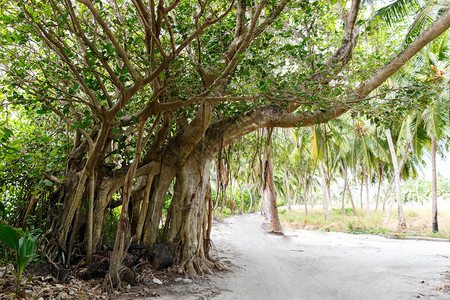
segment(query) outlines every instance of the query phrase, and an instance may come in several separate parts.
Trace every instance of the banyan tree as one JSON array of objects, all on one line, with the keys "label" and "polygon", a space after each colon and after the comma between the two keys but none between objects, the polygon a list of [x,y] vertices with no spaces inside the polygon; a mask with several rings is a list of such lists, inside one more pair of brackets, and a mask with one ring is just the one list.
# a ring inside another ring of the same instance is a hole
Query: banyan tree
[{"label": "banyan tree", "polygon": [[[59,119],[69,142],[64,171],[50,177],[57,187],[48,199],[47,240],[46,251],[51,259],[69,264],[74,251],[81,252],[89,263],[102,242],[107,208],[122,206],[110,267],[112,282],[119,284],[118,271],[124,250],[131,241],[150,248],[158,241],[168,246],[180,270],[192,273],[202,273],[221,266],[209,256],[213,202],[210,183],[210,170],[217,153],[234,139],[263,127],[298,127],[321,123],[338,117],[362,102],[369,103],[368,96],[416,53],[450,26],[450,11],[442,12],[440,18],[390,61],[377,61],[379,69],[357,70],[349,66],[358,43],[361,0],[345,1],[323,1],[172,0],[19,0],[1,2],[1,64],[8,101]],[[164,204],[169,194],[171,198],[161,235],[160,230]],[[358,56],[358,66],[366,59]]]}]

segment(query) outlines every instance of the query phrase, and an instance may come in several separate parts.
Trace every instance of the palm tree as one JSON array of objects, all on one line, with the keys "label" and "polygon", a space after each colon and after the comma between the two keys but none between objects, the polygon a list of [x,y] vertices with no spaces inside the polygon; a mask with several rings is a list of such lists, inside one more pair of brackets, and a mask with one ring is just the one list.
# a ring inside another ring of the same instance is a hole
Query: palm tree
[{"label": "palm tree", "polygon": [[361,201],[361,210],[363,207],[363,189],[365,184],[366,190],[366,215],[369,216],[370,214],[369,181],[371,181],[373,174],[373,170],[377,168],[377,163],[379,160],[377,157],[377,142],[375,134],[375,126],[370,125],[370,122],[361,117],[353,122],[353,140],[352,155],[353,167],[361,181],[360,199]]},{"label": "palm tree", "polygon": [[322,160],[327,160],[327,156],[325,148],[327,147],[327,142],[325,138],[326,132],[323,132],[319,125],[313,125],[312,128],[313,133],[311,141],[312,155],[314,161],[318,168],[321,179],[321,184],[323,195],[323,208],[324,212],[325,220],[329,220],[329,212],[328,208],[329,204],[329,197],[327,179],[327,175],[324,169]]},{"label": "palm tree", "polygon": [[400,170],[399,165],[397,160],[397,156],[392,139],[391,133],[389,128],[388,127],[385,131],[386,133],[386,137],[389,144],[390,151],[392,156],[392,160],[394,171],[395,189],[397,200],[398,207],[399,227],[406,227],[406,224],[403,212],[401,193],[400,186]]},{"label": "palm tree", "polygon": [[281,233],[282,229],[280,221],[278,217],[278,213],[275,192],[275,188],[273,174],[273,170],[271,162],[270,153],[271,140],[273,128],[267,128],[266,143],[264,158],[264,169],[263,173],[264,179],[264,195],[269,205],[269,214],[270,218],[269,227],[269,231],[276,233]]},{"label": "palm tree", "polygon": [[[410,114],[406,119],[404,119],[396,133],[396,142],[395,147],[390,129],[397,129],[394,123],[391,127],[385,129],[387,141],[391,155],[391,161],[394,169],[393,178],[389,186],[389,189],[393,188],[397,198],[399,221],[399,228],[405,228],[406,226],[403,212],[400,181],[402,178],[406,178],[416,174],[414,162],[412,162],[411,155],[409,155],[411,147],[415,138],[420,137],[420,134],[415,133],[410,129],[414,126],[413,118]],[[384,223],[387,223],[390,217],[392,206],[392,200],[390,201],[388,211]],[[400,152],[403,146],[403,153],[401,157],[401,160],[398,164],[397,156]],[[391,200],[394,199],[392,194]]]},{"label": "palm tree", "polygon": [[291,134],[294,139],[297,150],[291,154],[293,162],[294,161],[298,171],[300,171],[301,175],[301,182],[302,187],[297,190],[303,190],[303,202],[305,210],[305,214],[308,215],[308,192],[313,184],[313,179],[315,171],[315,165],[312,153],[309,149],[311,148],[311,143],[312,137],[310,128],[296,128],[291,130]]},{"label": "palm tree", "polygon": [[328,127],[330,130],[330,134],[328,139],[328,143],[330,150],[329,152],[333,154],[331,160],[333,164],[333,169],[340,170],[344,180],[344,186],[342,196],[342,201],[341,206],[342,214],[345,214],[345,196],[348,191],[348,193],[354,214],[356,215],[356,210],[347,174],[348,168],[351,158],[352,148],[349,146],[353,144],[352,138],[353,126],[347,118],[343,117],[342,118],[329,122]]},{"label": "palm tree", "polygon": [[[427,1],[415,0],[397,0],[377,10],[369,21],[369,23],[380,21],[391,27],[396,23],[408,21],[412,20],[405,38],[402,48],[406,47],[410,43],[423,31],[426,26],[434,21],[439,16],[446,11],[450,9],[450,1],[446,0],[431,0]],[[432,104],[420,116],[425,123],[427,134],[430,140],[432,167],[432,202],[433,232],[438,230],[437,218],[436,169],[436,156],[438,137],[441,128],[439,122],[443,114],[439,107],[442,106],[438,99],[433,99]],[[435,60],[432,54],[434,51],[428,51],[428,53],[422,61],[426,62],[420,72],[432,70],[434,74],[430,82],[438,83],[444,76],[448,67],[448,59],[444,59],[439,64],[439,59]],[[436,50],[437,56],[448,57],[448,46],[440,47],[448,44],[447,33],[427,48],[429,49],[438,45]],[[373,1],[365,0],[366,3],[372,4],[377,1]],[[450,89],[450,80],[448,84]],[[418,148],[414,147],[416,152]],[[448,117],[450,118],[450,111]],[[450,92],[448,97],[450,98]]]},{"label": "palm tree", "polygon": [[[431,142],[432,183],[432,226],[433,232],[438,232],[437,189],[437,178],[436,163],[437,143],[444,135],[448,134],[447,115],[446,110],[447,112],[448,103],[443,92],[438,92],[431,100],[431,104],[425,109],[421,115],[421,121],[423,122]],[[437,43],[437,47],[430,46],[425,53],[423,68],[429,67],[431,71],[427,73],[431,78],[429,79],[433,84],[438,85],[450,84],[449,76],[448,72],[450,68],[450,63],[448,60],[445,56],[450,54],[450,40],[448,34],[443,37],[443,42]],[[441,60],[442,56],[446,58]]]},{"label": "palm tree", "polygon": [[296,137],[292,136],[291,130],[284,129],[276,131],[281,133],[275,136],[274,142],[278,145],[275,147],[281,151],[277,151],[277,158],[278,162],[277,167],[278,175],[281,180],[278,181],[277,189],[280,193],[284,195],[287,201],[287,205],[288,211],[291,211],[291,202],[292,198],[291,187],[291,174],[292,174],[298,171],[295,167],[296,161],[295,161],[297,149],[296,144]]},{"label": "palm tree", "polygon": [[[414,112],[416,133],[415,146],[415,151],[419,157],[424,146],[428,143],[431,155],[432,173],[431,179],[432,185],[432,228],[434,232],[438,232],[437,205],[437,184],[436,157],[439,141],[448,135],[447,113],[449,101],[444,92],[445,88],[450,82],[449,77],[450,63],[447,58],[450,54],[450,37],[448,33],[445,34],[421,51],[421,55],[416,58],[414,62],[415,68],[410,72],[408,80],[411,82],[418,82],[423,84],[425,88],[419,100],[425,104]],[[429,141],[424,141],[426,137]]]},{"label": "palm tree", "polygon": [[[395,24],[404,23],[409,23],[408,30],[403,43],[402,48],[406,47],[409,44],[443,13],[449,9],[450,9],[450,2],[447,0],[430,0],[426,1],[422,0],[397,0],[375,11],[369,20],[369,24],[380,21],[389,27],[393,28]],[[379,1],[367,0],[365,2],[373,4]]]}]

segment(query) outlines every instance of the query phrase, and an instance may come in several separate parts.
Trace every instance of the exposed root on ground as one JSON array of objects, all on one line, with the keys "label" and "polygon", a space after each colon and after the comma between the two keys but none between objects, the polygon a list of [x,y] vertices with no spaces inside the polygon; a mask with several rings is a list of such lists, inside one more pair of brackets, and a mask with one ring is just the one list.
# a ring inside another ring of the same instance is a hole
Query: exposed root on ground
[{"label": "exposed root on ground", "polygon": [[284,233],[280,231],[268,231],[269,234],[275,235],[284,236]]},{"label": "exposed root on ground", "polygon": [[213,270],[224,271],[230,270],[223,264],[216,259],[208,258],[204,256],[198,256],[186,259],[177,267],[175,269],[178,274],[185,274],[192,278],[197,278],[195,277],[206,275],[204,274],[213,275]]}]

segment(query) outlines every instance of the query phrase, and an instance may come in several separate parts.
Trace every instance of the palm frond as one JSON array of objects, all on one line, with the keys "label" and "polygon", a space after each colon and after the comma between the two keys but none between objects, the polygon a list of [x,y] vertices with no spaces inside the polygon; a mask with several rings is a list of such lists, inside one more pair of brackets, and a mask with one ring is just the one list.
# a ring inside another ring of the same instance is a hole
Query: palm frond
[{"label": "palm frond", "polygon": [[421,6],[420,1],[416,0],[397,0],[390,4],[383,7],[376,11],[373,15],[369,20],[369,24],[375,21],[380,21],[386,24],[390,27],[393,27],[394,23],[402,21],[409,16],[417,11]]},{"label": "palm frond", "polygon": [[404,42],[401,47],[404,48],[417,38],[421,34],[423,30],[431,25],[435,20],[436,14],[432,12],[436,12],[436,1],[430,0],[420,10],[415,17],[413,22],[410,26],[405,36]]},{"label": "palm frond", "polygon": [[416,154],[416,157],[422,157],[424,148],[425,148],[429,147],[430,143],[425,126],[424,125],[424,124],[420,118],[420,116],[419,116],[413,120],[412,125],[414,127],[413,132],[415,132],[413,143],[413,147]]}]

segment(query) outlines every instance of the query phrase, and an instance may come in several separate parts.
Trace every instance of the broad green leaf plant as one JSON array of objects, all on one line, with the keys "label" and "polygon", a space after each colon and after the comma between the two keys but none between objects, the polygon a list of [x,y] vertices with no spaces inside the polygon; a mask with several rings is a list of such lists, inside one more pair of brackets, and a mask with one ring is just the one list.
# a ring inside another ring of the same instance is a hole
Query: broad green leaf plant
[{"label": "broad green leaf plant", "polygon": [[38,236],[30,236],[26,235],[19,238],[13,228],[4,224],[0,223],[0,241],[4,242],[5,245],[15,250],[15,256],[16,264],[15,273],[17,282],[16,285],[16,293],[19,294],[20,290],[20,286],[22,274],[29,261],[34,257],[34,251],[35,247]]}]

